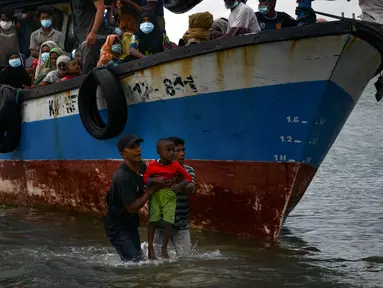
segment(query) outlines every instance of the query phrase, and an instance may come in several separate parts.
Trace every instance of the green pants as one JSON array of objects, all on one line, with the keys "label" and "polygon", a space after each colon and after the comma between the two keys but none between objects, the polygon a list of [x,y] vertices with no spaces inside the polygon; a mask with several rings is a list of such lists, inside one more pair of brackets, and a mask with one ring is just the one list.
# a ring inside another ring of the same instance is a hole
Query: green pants
[{"label": "green pants", "polygon": [[176,194],[169,188],[165,188],[167,189],[162,189],[152,195],[150,199],[149,206],[149,222],[159,222],[161,219],[161,214],[163,217],[163,221],[168,222],[166,223],[174,224],[175,219],[176,205]]}]

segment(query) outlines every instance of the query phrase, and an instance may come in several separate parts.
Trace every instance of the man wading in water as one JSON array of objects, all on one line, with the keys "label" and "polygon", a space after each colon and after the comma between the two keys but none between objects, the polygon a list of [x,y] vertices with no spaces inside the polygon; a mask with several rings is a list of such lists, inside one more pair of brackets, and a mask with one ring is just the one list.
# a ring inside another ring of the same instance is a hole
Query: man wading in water
[{"label": "man wading in water", "polygon": [[121,136],[117,144],[118,150],[124,161],[113,177],[111,186],[106,198],[108,210],[105,220],[105,226],[106,234],[109,238],[112,245],[114,246],[122,261],[138,261],[142,258],[140,237],[138,229],[139,225],[139,217],[138,212],[145,204],[152,194],[162,187],[156,186],[152,186],[145,192],[142,174],[145,172],[146,166],[141,157],[142,150],[140,144],[144,140],[133,135]]}]

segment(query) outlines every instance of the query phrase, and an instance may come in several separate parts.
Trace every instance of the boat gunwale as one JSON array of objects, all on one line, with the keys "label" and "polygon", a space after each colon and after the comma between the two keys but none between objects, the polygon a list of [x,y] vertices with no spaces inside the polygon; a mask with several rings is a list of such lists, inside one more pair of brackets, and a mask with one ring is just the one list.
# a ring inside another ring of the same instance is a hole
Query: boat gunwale
[{"label": "boat gunwale", "polygon": [[[378,50],[383,57],[383,38],[382,25],[374,23],[368,23],[356,20],[346,19],[345,20],[312,24],[299,27],[292,27],[265,31],[255,34],[241,36],[229,37],[223,40],[214,40],[186,47],[181,47],[122,64],[110,69],[117,78],[126,77],[137,71],[141,71],[154,66],[170,62],[225,50],[257,44],[269,43],[327,36],[331,36],[351,34],[356,36],[367,42]],[[82,75],[67,81],[55,83],[45,86],[24,90],[24,94],[23,101],[44,97],[79,88],[86,75]],[[383,67],[383,59],[375,74],[375,75],[382,71]]]}]

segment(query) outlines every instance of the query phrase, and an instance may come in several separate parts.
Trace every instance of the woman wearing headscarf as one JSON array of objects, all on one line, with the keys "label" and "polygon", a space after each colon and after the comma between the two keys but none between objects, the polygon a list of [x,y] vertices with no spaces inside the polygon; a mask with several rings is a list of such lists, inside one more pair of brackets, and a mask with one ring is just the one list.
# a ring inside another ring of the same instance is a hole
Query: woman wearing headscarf
[{"label": "woman wearing headscarf", "polygon": [[28,73],[24,67],[24,64],[21,55],[17,51],[8,53],[7,58],[8,64],[0,73],[0,84],[4,84],[9,85],[15,88],[24,88],[24,86],[31,86],[31,80]]},{"label": "woman wearing headscarf", "polygon": [[185,46],[190,46],[188,45],[209,41],[209,29],[211,28],[213,21],[213,15],[207,11],[203,13],[196,13],[189,16],[189,30],[187,30],[183,36],[183,41],[185,44]]},{"label": "woman wearing headscarf", "polygon": [[62,55],[57,58],[56,65],[57,69],[49,72],[45,77],[39,84],[39,86],[44,86],[52,83],[59,82],[59,81],[63,76],[63,75],[66,70],[66,64],[71,60],[70,57],[69,57],[65,55]]},{"label": "woman wearing headscarf", "polygon": [[140,26],[136,33],[132,36],[132,40],[130,46],[130,56],[133,56],[135,58],[142,58],[146,56],[162,52],[166,50],[170,49],[170,42],[167,36],[160,28],[157,24],[154,15],[149,11],[144,11],[141,15]]},{"label": "woman wearing headscarf", "polygon": [[116,5],[118,9],[119,20],[119,24],[116,30],[116,34],[120,36],[121,46],[122,46],[121,59],[124,59],[130,55],[129,51],[131,42],[132,36],[137,30],[137,25],[139,18],[140,13],[144,10],[140,7],[141,3],[142,5],[141,0],[118,0]]},{"label": "woman wearing headscarf", "polygon": [[35,86],[39,84],[47,75],[50,71],[56,70],[56,63],[59,56],[64,55],[64,51],[60,48],[56,47],[57,48],[53,48],[50,50],[48,59],[45,64],[40,71],[40,72],[37,78],[35,79],[34,84]]},{"label": "woman wearing headscarf", "polygon": [[228,27],[228,20],[225,18],[219,18],[214,21],[210,29],[209,30],[209,40],[213,40],[218,38],[222,36],[227,33]]},{"label": "woman wearing headscarf", "polygon": [[102,47],[99,60],[97,64],[98,67],[103,66],[107,64],[111,61],[116,62],[118,62],[121,56],[121,46],[120,41],[118,35],[113,34],[108,36],[103,46]]},{"label": "woman wearing headscarf", "polygon": [[51,49],[56,48],[59,46],[53,41],[47,41],[43,43],[40,48],[38,60],[36,67],[35,74],[34,73],[35,77],[33,78],[37,78],[40,74],[42,68],[43,69],[45,65],[49,58],[49,54],[51,50]]}]

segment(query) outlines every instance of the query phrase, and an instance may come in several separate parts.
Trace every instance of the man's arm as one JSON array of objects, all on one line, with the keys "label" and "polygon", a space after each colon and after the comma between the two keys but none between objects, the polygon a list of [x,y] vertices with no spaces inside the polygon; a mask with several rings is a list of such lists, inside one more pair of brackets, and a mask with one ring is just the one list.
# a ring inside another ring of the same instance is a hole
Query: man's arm
[{"label": "man's arm", "polygon": [[36,58],[38,58],[39,50],[38,43],[36,41],[35,33],[33,32],[30,37],[30,45],[29,49],[32,56]]},{"label": "man's arm", "polygon": [[121,2],[131,7],[137,11],[138,12],[142,12],[143,10],[144,9],[132,1],[130,0],[121,0]]},{"label": "man's arm", "polygon": [[146,193],[140,198],[136,198],[137,186],[135,182],[129,177],[121,177],[113,180],[121,199],[122,199],[124,205],[129,212],[132,213],[138,212],[144,205],[156,188],[155,186],[148,189]]},{"label": "man's arm", "polygon": [[219,38],[220,39],[227,38],[225,37],[233,36],[238,34],[240,30],[247,29],[248,29],[250,24],[251,18],[252,17],[254,13],[252,9],[251,8],[249,9],[244,9],[242,13],[237,15],[237,17],[234,21],[229,30],[226,34]]},{"label": "man's arm", "polygon": [[148,188],[148,189],[144,194],[143,196],[137,199],[136,200],[125,205],[127,210],[131,213],[133,213],[137,212],[142,208],[143,208],[146,203],[149,199],[151,195],[159,189],[157,186],[152,186]]},{"label": "man's arm", "polygon": [[241,31],[241,27],[234,27],[230,28],[230,29],[227,34],[225,34],[218,39],[220,39],[227,38],[225,37],[233,36],[237,34],[240,29]]},{"label": "man's arm", "polygon": [[62,32],[58,31],[56,32],[59,32],[59,36],[57,41],[57,45],[61,48],[63,49],[65,48],[64,45],[65,45],[64,40],[64,34]]},{"label": "man's arm", "polygon": [[194,172],[194,168],[193,170],[190,166],[190,169],[186,170],[177,162],[177,164],[182,168],[177,172],[180,173],[186,180],[186,174],[184,177],[182,170],[184,170],[189,177],[188,178],[188,183],[187,183],[184,181],[181,182],[172,186],[172,188],[173,192],[178,193],[180,193],[186,196],[190,196],[195,191],[194,178],[195,173]]},{"label": "man's arm", "polygon": [[187,171],[192,178],[192,182],[190,183],[182,190],[181,194],[183,194],[185,196],[191,196],[194,192],[195,194],[196,189],[195,184],[195,169],[190,166],[188,166]]},{"label": "man's arm", "polygon": [[94,0],[94,5],[97,11],[96,13],[94,22],[92,28],[87,37],[86,40],[85,39],[87,45],[93,45],[96,41],[97,37],[96,34],[100,27],[103,22],[104,18],[104,0]]},{"label": "man's arm", "polygon": [[148,0],[147,3],[147,5],[142,7],[143,10],[147,10],[154,11],[156,9],[157,3],[159,1],[155,0]]}]

